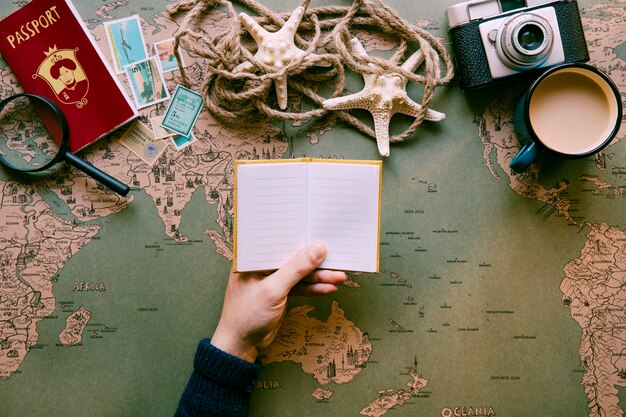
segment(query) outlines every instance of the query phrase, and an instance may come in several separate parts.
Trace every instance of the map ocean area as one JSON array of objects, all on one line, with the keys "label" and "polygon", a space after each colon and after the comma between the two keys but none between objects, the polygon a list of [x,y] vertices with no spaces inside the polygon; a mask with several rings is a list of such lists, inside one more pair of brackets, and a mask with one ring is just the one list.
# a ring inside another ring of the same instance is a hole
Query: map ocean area
[{"label": "map ocean area", "polygon": [[[626,214],[623,209],[625,189],[624,125],[613,145],[597,157],[534,169],[522,175],[511,175],[507,165],[519,147],[511,126],[514,86],[493,96],[485,92],[471,107],[454,84],[434,101],[450,115],[441,126],[422,126],[385,161],[379,274],[349,273],[347,284],[331,297],[291,300],[279,340],[268,348],[251,407],[251,416],[302,415],[453,416],[457,414],[516,416],[537,412],[557,416],[622,416],[624,402],[623,323]],[[234,160],[305,157],[377,159],[375,143],[329,118],[312,124],[243,122],[226,127],[202,109],[195,124],[196,141],[179,152],[169,145],[151,166],[116,139],[97,142],[83,157],[134,187],[126,199],[108,193],[80,172],[64,167],[56,176],[33,183],[22,183],[0,171],[0,402],[6,417],[79,415],[171,416],[191,371],[190,361],[198,340],[216,324],[233,253]],[[593,64],[609,73],[622,91],[626,91],[624,1],[579,2]],[[114,1],[103,3],[90,0],[76,4],[108,60],[104,23],[138,12],[147,45],[172,37],[181,27],[164,12],[168,2]],[[444,8],[455,2],[425,3],[419,8],[389,1],[403,15],[445,38]],[[396,44],[366,31],[354,31],[369,52],[392,52]],[[213,37],[229,29],[231,18],[222,10],[214,10],[204,28]],[[182,51],[192,86],[203,84],[202,62]],[[0,69],[0,86],[8,95],[17,84],[8,68]],[[140,110],[147,120],[164,116],[165,102]],[[178,70],[163,75],[170,92],[181,82]],[[81,282],[102,283],[103,291],[81,291]],[[266,2],[265,6],[287,11],[300,5]],[[8,16],[18,5],[1,3],[0,15]],[[349,81],[347,89],[355,92],[359,87]]]},{"label": "map ocean area", "polygon": [[277,269],[300,249],[310,242],[319,241],[325,243],[327,254],[320,268],[369,272],[378,272],[382,165],[381,161],[356,161],[311,159],[301,158],[292,160],[235,161],[235,214],[234,268],[238,271]]}]

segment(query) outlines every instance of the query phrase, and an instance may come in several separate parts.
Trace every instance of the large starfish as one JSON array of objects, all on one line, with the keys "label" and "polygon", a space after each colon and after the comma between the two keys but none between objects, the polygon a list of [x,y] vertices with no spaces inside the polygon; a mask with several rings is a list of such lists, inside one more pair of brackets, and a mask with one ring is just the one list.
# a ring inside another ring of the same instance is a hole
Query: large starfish
[{"label": "large starfish", "polygon": [[[260,62],[269,67],[279,70],[304,57],[308,53],[297,47],[294,42],[294,38],[305,11],[305,7],[299,6],[294,11],[288,20],[281,29],[276,32],[269,32],[262,27],[248,15],[244,13],[239,14],[240,21],[247,30],[258,45],[258,49],[254,57]],[[285,109],[287,105],[287,73],[275,79],[275,85],[278,102],[280,108]],[[236,66],[234,71],[249,71],[254,69],[255,65],[251,61],[246,61]]]},{"label": "large starfish", "polygon": [[[416,117],[423,107],[411,99],[406,92],[407,78],[397,73],[384,73],[382,74],[363,74],[365,85],[361,91],[350,95],[328,99],[321,103],[326,110],[346,110],[358,108],[369,111],[372,115],[374,120],[375,134],[379,153],[383,156],[389,156],[390,148],[389,124],[392,117],[396,112]],[[413,72],[421,62],[421,52],[417,51],[405,61],[401,68],[409,72]],[[425,119],[431,121],[440,121],[445,118],[445,114],[427,108]],[[350,42],[356,53],[362,56],[367,56],[366,50],[357,38],[353,38]],[[375,68],[374,64],[369,63],[370,67]]]}]

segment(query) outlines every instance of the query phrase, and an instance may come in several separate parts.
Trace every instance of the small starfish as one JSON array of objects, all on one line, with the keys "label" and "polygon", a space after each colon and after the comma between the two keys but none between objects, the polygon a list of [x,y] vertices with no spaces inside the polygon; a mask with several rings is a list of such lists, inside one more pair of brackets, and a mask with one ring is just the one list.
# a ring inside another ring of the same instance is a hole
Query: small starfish
[{"label": "small starfish", "polygon": [[[325,100],[322,104],[326,110],[347,110],[357,108],[367,110],[373,115],[375,132],[379,153],[383,156],[389,156],[390,150],[389,124],[392,117],[396,112],[416,117],[423,107],[411,99],[406,92],[407,78],[396,73],[385,73],[383,74],[363,74],[365,84],[363,89],[357,93]],[[423,58],[420,50],[407,59],[400,68],[413,73]],[[445,114],[427,108],[425,119],[431,121],[440,121],[445,118]],[[353,38],[350,42],[356,53],[362,56],[367,56],[366,50],[357,38]],[[370,62],[369,67],[376,68]]]},{"label": "small starfish", "polygon": [[[297,47],[294,42],[294,38],[305,11],[304,6],[298,6],[288,20],[280,30],[276,32],[269,32],[259,25],[258,23],[245,13],[239,13],[239,19],[242,24],[248,31],[259,47],[254,58],[265,65],[279,70],[304,57],[308,53]],[[285,109],[287,105],[287,75],[285,74],[275,79],[275,85],[278,102],[280,108]],[[236,66],[234,71],[248,71],[252,70],[256,67],[252,62],[246,61]]]}]

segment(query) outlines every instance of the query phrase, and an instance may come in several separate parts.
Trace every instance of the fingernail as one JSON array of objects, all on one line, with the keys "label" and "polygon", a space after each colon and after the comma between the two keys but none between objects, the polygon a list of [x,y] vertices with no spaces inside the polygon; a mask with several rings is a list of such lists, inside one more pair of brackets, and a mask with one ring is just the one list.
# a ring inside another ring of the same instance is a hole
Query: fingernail
[{"label": "fingernail", "polygon": [[309,249],[309,254],[313,259],[318,260],[324,258],[326,253],[326,249],[324,245],[320,243],[312,243]]}]

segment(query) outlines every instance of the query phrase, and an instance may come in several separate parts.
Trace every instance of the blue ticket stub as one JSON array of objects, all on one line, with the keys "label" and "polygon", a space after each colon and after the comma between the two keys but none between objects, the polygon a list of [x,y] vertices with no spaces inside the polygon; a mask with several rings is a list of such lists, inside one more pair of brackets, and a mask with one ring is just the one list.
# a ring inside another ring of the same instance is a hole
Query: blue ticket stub
[{"label": "blue ticket stub", "polygon": [[169,104],[161,124],[165,128],[185,136],[189,136],[194,126],[202,108],[203,104],[202,96],[194,91],[177,84],[175,91]]}]

